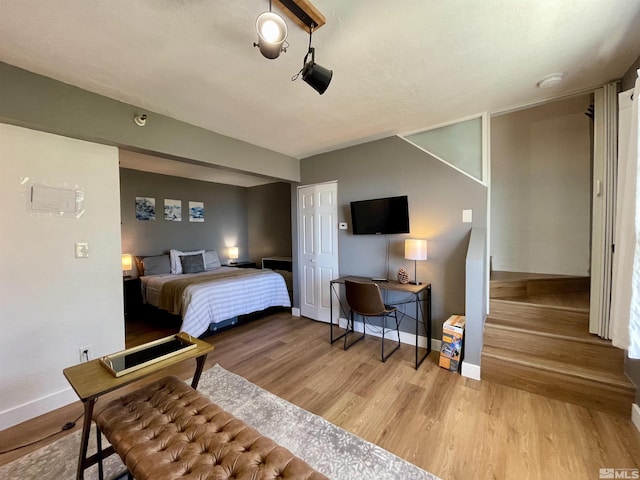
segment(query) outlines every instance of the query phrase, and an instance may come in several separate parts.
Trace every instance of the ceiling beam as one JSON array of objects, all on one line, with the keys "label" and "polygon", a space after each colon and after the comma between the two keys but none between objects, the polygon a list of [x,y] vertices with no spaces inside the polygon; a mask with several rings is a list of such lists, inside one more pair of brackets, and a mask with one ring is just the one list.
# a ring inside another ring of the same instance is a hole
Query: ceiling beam
[{"label": "ceiling beam", "polygon": [[326,23],[325,17],[311,4],[309,0],[273,0],[274,3],[292,20],[299,26],[308,33],[310,33],[312,25],[314,32]]}]

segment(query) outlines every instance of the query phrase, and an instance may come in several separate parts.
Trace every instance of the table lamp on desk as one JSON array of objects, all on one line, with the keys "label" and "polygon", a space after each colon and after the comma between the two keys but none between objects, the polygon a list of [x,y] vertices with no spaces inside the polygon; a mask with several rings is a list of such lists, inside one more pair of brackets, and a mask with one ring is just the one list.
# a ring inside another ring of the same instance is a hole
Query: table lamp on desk
[{"label": "table lamp on desk", "polygon": [[421,285],[422,282],[417,281],[417,260],[427,260],[427,240],[419,239],[405,239],[405,259],[414,260],[414,281],[409,283],[416,285]]}]

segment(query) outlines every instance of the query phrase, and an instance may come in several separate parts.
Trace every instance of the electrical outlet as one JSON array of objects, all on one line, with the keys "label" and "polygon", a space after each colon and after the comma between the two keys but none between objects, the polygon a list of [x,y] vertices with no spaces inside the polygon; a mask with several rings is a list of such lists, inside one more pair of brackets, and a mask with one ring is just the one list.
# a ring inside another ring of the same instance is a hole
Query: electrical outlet
[{"label": "electrical outlet", "polygon": [[91,350],[91,345],[86,345],[88,346],[80,347],[79,350],[80,362],[86,362],[92,359]]}]

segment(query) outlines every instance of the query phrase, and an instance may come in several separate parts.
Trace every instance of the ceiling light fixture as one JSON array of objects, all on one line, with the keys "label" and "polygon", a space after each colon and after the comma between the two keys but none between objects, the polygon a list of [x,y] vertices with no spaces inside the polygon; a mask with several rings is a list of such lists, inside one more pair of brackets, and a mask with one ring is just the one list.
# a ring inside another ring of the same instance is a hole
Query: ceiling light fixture
[{"label": "ceiling light fixture", "polygon": [[545,88],[550,88],[558,86],[562,81],[565,75],[564,73],[552,73],[554,74],[547,75],[536,84],[538,88],[544,89]]},{"label": "ceiling light fixture", "polygon": [[[308,51],[303,60],[303,68],[291,78],[294,82],[301,74],[303,80],[313,88],[321,95],[326,91],[332,79],[333,71],[325,67],[323,67],[315,63],[315,49],[311,47],[311,43],[313,28],[312,24],[309,34],[309,46]],[[309,55],[311,55],[311,60],[308,62]]]},{"label": "ceiling light fixture", "polygon": [[259,15],[256,20],[256,28],[258,35],[258,42],[253,44],[256,48],[257,46],[264,57],[270,59],[274,59],[278,57],[281,52],[286,52],[287,45],[286,40],[288,32],[287,26],[284,20],[277,14],[271,11],[271,0],[269,3],[269,11]]}]

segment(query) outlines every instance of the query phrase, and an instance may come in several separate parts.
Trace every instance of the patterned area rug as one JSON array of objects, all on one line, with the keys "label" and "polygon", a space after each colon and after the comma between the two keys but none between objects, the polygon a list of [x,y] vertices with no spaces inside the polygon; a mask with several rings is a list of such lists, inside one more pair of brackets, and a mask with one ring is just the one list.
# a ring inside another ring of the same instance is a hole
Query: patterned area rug
[{"label": "patterned area rug", "polygon": [[[302,458],[314,468],[334,480],[375,479],[396,480],[440,480],[435,476],[377,446],[332,424],[321,417],[310,413],[253,384],[241,377],[216,365],[202,375],[198,389],[223,408]],[[80,432],[70,435],[0,468],[0,480],[34,479],[45,480],[75,479]],[[105,478],[117,478],[124,468],[116,454],[105,461]],[[86,470],[85,479],[90,480],[98,478],[96,467]],[[90,452],[95,452],[95,433],[91,438]]]}]

